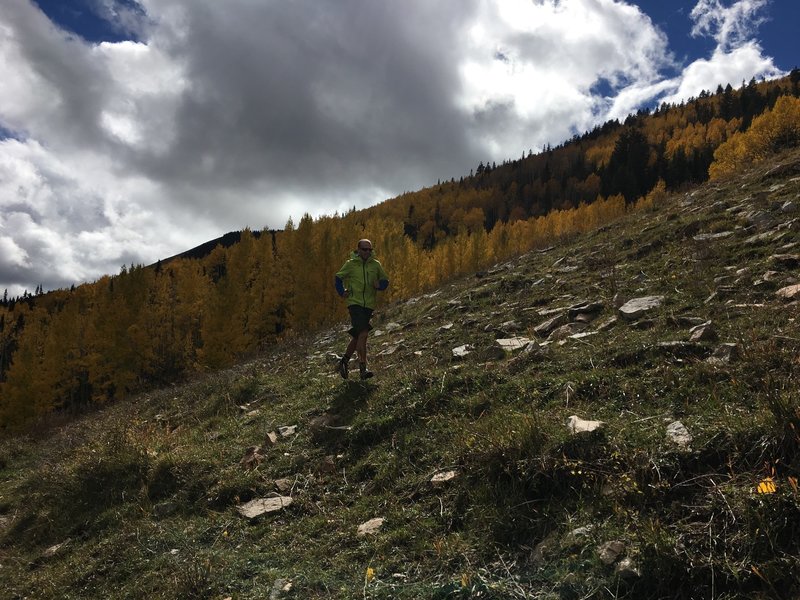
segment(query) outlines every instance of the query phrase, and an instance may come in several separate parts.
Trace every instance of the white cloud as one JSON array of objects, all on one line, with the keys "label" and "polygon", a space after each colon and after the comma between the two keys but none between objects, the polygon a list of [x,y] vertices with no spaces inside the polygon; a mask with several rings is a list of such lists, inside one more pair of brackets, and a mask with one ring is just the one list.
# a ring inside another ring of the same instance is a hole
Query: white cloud
[{"label": "white cloud", "polygon": [[718,45],[718,50],[726,52],[751,41],[754,31],[766,20],[761,11],[768,4],[768,0],[738,0],[729,7],[725,7],[719,0],[699,0],[691,14],[694,24],[692,31],[692,36],[707,36],[713,38]]},{"label": "white cloud", "polygon": [[677,103],[699,95],[703,90],[713,92],[718,85],[738,87],[744,81],[749,81],[752,77],[770,79],[786,74],[776,67],[772,58],[764,55],[762,47],[754,38],[758,26],[766,18],[760,13],[768,4],[767,0],[740,0],[725,8],[718,0],[699,0],[691,14],[694,24],[691,35],[712,37],[717,44],[710,58],[697,59],[685,67],[679,77],[670,81],[671,92],[661,99],[666,102]]},{"label": "white cloud", "polygon": [[576,0],[531,2],[527,0],[501,0],[497,2],[484,2],[476,24],[470,29],[461,70],[464,84],[460,102],[464,108],[478,115],[488,113],[501,114],[512,123],[498,130],[496,119],[482,132],[497,157],[512,156],[509,150],[522,150],[566,138],[576,131],[582,132],[597,121],[598,115],[610,102],[598,96],[593,87],[604,81],[618,94],[653,84],[661,70],[673,63],[664,34],[636,7],[607,0]]}]

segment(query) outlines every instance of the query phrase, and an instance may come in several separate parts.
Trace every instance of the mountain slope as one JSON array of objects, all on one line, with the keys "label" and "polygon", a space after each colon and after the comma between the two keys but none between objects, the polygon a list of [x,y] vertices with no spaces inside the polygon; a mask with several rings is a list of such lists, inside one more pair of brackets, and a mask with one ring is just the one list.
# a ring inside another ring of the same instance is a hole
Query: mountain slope
[{"label": "mountain slope", "polygon": [[[376,382],[343,381],[333,374],[333,357],[347,343],[343,326],[287,341],[244,365],[105,408],[43,436],[8,439],[0,447],[0,584],[12,598],[451,598],[675,598],[792,597],[800,593],[800,493],[797,483],[800,456],[798,280],[800,272],[800,152],[795,151],[730,180],[714,182],[547,250],[534,252],[428,294],[380,309],[370,347]],[[252,519],[240,514],[250,501],[278,497],[281,510]],[[565,426],[571,416],[605,422],[595,432],[574,434]],[[534,340],[521,349],[504,350],[496,340]],[[359,535],[358,527],[374,519],[384,519],[376,532]],[[639,316],[625,303],[635,298],[651,299]]]}]

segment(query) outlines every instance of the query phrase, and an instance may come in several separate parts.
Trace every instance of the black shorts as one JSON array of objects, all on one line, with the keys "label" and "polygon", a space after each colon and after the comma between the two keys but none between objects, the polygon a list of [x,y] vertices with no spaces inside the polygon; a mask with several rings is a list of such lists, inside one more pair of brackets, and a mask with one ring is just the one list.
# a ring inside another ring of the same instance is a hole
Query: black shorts
[{"label": "black shorts", "polygon": [[373,329],[369,322],[373,313],[373,309],[369,309],[358,305],[351,305],[347,307],[351,317],[352,326],[347,332],[353,337],[357,337],[359,333]]}]

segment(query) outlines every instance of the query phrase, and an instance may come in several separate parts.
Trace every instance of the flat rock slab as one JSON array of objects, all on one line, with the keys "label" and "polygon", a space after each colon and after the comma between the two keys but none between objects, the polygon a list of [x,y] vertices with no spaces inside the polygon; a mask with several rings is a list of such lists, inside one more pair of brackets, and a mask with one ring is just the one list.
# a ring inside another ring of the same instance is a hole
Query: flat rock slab
[{"label": "flat rock slab", "polygon": [[466,344],[452,349],[452,354],[454,358],[463,358],[470,354],[473,349],[472,345]]},{"label": "flat rock slab", "polygon": [[584,420],[575,415],[573,415],[567,418],[567,429],[573,434],[586,433],[601,429],[605,426],[605,423],[601,421],[591,420]]},{"label": "flat rock slab", "polygon": [[456,478],[459,474],[454,470],[449,470],[441,472],[435,474],[430,481],[434,488],[439,488],[443,487],[450,482]]},{"label": "flat rock slab", "polygon": [[800,299],[800,284],[796,284],[779,289],[776,293],[777,296],[786,300],[793,300]]},{"label": "flat rock slab", "polygon": [[495,340],[495,342],[502,350],[510,352],[523,348],[533,340],[523,337],[514,337],[512,338],[503,338]]},{"label": "flat rock slab", "polygon": [[358,526],[357,533],[358,536],[374,535],[378,533],[382,527],[384,522],[384,518],[378,517],[379,518],[374,518]]},{"label": "flat rock slab", "polygon": [[619,312],[622,317],[630,322],[638,319],[647,312],[660,307],[666,297],[662,296],[647,296],[629,300],[619,308]]},{"label": "flat rock slab", "polygon": [[251,519],[255,519],[265,514],[278,512],[289,506],[293,503],[293,498],[286,496],[279,496],[277,497],[256,499],[237,507],[237,511],[244,517]]}]

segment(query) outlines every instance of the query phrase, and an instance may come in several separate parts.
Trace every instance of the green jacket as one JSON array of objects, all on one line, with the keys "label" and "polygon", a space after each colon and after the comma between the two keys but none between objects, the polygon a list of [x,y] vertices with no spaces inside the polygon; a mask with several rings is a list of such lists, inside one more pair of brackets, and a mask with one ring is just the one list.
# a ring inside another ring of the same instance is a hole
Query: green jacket
[{"label": "green jacket", "polygon": [[[357,252],[353,252],[351,256],[335,275],[335,287],[340,296],[344,296],[347,290],[347,305],[358,305],[370,309],[375,309],[378,291],[386,290],[389,283],[388,277],[379,261],[371,255],[365,262],[360,258]],[[378,289],[374,288],[377,281]]]}]

